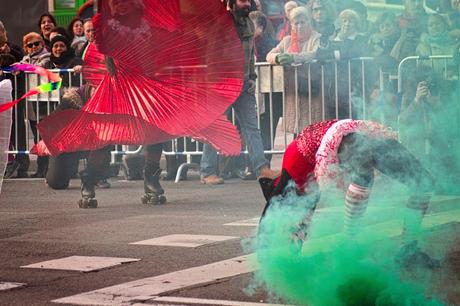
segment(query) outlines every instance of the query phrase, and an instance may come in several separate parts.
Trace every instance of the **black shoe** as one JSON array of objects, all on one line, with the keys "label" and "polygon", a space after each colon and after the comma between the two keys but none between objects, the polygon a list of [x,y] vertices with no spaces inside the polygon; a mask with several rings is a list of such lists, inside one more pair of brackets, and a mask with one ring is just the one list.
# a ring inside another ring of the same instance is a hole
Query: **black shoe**
[{"label": "black shoe", "polygon": [[402,267],[408,270],[413,270],[417,268],[423,268],[432,270],[440,268],[441,264],[440,260],[435,259],[430,256],[419,248],[416,241],[413,241],[409,243],[402,246],[395,258],[396,263]]}]

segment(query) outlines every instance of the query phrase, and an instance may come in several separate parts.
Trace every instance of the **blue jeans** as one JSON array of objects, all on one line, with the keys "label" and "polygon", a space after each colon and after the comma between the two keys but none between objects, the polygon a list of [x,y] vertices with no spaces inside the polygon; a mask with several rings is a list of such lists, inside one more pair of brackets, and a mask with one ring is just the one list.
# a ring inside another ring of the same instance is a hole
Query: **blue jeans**
[{"label": "blue jeans", "polygon": [[[269,164],[268,160],[265,158],[263,145],[260,131],[257,124],[256,102],[254,93],[248,93],[248,82],[245,82],[241,94],[232,105],[236,115],[236,119],[238,120],[243,138],[248,148],[249,156],[253,168],[257,175],[258,175],[262,167]],[[217,168],[218,164],[217,153],[213,147],[205,143],[203,149],[203,153],[200,166],[201,177],[205,177],[213,174],[217,174]]]}]

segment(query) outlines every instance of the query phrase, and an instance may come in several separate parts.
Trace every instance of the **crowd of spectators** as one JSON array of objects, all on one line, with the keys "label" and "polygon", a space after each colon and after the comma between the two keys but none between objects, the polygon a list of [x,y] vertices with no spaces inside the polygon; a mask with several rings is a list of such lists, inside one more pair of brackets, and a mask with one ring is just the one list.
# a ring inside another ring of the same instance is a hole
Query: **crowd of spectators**
[{"label": "crowd of spectators", "polygon": [[[22,48],[8,40],[7,30],[0,20],[0,36],[5,38],[0,40],[0,56],[11,55],[14,59],[13,63],[26,63],[50,69],[73,69],[73,73],[61,72],[62,84],[62,93],[71,87],[78,87],[81,83],[82,56],[87,39],[83,30],[84,21],[78,18],[73,19],[69,27],[69,32],[64,27],[59,27],[53,15],[49,13],[44,13],[38,18],[37,31],[26,33],[22,40]],[[30,163],[26,142],[27,128],[24,121],[28,119],[30,130],[32,131],[34,144],[40,140],[36,124],[57,106],[53,104],[44,106],[40,103],[20,103],[14,108],[13,117],[13,125],[10,150],[20,152],[11,157],[4,177],[29,178],[28,172]],[[0,78],[9,78],[13,81],[13,97],[20,97],[25,93],[27,81],[25,73],[14,73],[14,75],[2,74]],[[38,156],[37,161],[37,170],[29,177],[40,178],[45,178],[48,169],[49,157]]]},{"label": "crowd of spectators", "polygon": [[[354,0],[338,1],[327,0],[285,1],[285,18],[275,24],[263,12],[263,2],[251,0],[253,7],[250,16],[255,26],[255,56],[257,62],[268,62],[275,65],[283,65],[285,70],[285,94],[277,93],[261,95],[260,125],[265,149],[269,150],[273,144],[276,126],[284,111],[285,131],[296,134],[307,124],[329,118],[362,118],[366,116],[399,129],[401,124],[412,122],[416,117],[418,126],[433,126],[429,116],[418,117],[414,101],[442,99],[443,92],[452,97],[452,89],[441,90],[432,84],[442,84],[441,80],[458,80],[458,56],[460,52],[460,0],[444,0],[435,10],[426,8],[421,0],[403,0],[404,10],[399,14],[383,10],[373,21],[369,20],[366,7],[362,2]],[[0,54],[9,54],[18,62],[29,63],[49,68],[71,68],[77,74],[81,71],[82,59],[88,44],[94,42],[94,28],[91,21],[74,18],[65,28],[59,27],[54,16],[46,12],[38,20],[37,32],[26,33],[23,37],[22,48],[7,40],[7,31],[0,22]],[[418,55],[424,58],[432,55],[453,56],[448,62],[423,60],[405,70],[406,75],[413,75],[423,70],[423,77],[402,82],[402,91],[398,92],[396,85],[389,82],[382,86],[382,75],[396,76],[398,65],[405,57]],[[36,131],[36,121],[43,115],[31,104],[27,109],[19,104],[16,108],[14,118],[29,120],[35,142],[39,140]],[[29,163],[27,154],[18,153],[6,176],[26,177]],[[25,151],[25,125],[19,121],[15,126],[11,150]],[[63,74],[63,87],[78,86],[79,75]],[[363,70],[360,63],[349,65],[349,60],[362,57],[373,57]],[[46,176],[47,161],[40,162],[34,177]],[[23,92],[20,86],[15,86],[19,90],[13,95],[20,96]],[[23,84],[25,77],[17,76],[16,81]],[[298,81],[294,83],[294,69]]]},{"label": "crowd of spectators", "polygon": [[[447,161],[458,174],[458,163],[453,143],[459,144],[459,135],[451,130],[459,125],[459,99],[458,90],[460,43],[459,28],[460,1],[456,0],[436,6],[436,10],[427,8],[425,2],[417,0],[403,0],[404,9],[399,15],[388,11],[381,12],[373,22],[369,21],[366,7],[359,1],[310,0],[306,5],[292,0],[285,4],[285,17],[272,37],[278,40],[278,44],[267,53],[266,61],[272,64],[284,65],[284,116],[286,132],[297,134],[307,124],[330,118],[368,118],[382,122],[400,131],[401,138],[418,157],[438,171],[447,168]],[[398,67],[406,57],[419,56],[417,61],[409,61]],[[256,48],[263,50],[262,44],[271,39],[256,40]],[[429,56],[440,56],[443,60],[430,60]],[[273,98],[273,107],[280,107]],[[370,61],[363,59],[371,57]]]}]

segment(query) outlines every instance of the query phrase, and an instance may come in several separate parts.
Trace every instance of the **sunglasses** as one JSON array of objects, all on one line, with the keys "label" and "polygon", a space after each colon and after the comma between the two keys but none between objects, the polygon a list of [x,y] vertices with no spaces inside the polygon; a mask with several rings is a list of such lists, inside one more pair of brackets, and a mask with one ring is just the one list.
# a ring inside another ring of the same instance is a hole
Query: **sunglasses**
[{"label": "sunglasses", "polygon": [[28,43],[26,46],[29,48],[33,48],[31,47],[35,46],[37,47],[40,46],[41,42],[40,41],[36,41],[32,43]]}]

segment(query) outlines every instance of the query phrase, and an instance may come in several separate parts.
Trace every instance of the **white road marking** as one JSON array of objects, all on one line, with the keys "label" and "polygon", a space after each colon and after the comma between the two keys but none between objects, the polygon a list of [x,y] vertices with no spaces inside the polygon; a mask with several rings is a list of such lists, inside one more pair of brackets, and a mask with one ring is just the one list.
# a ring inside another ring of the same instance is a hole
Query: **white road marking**
[{"label": "white road marking", "polygon": [[259,221],[260,217],[255,217],[255,218],[238,221],[233,222],[224,224],[222,225],[226,226],[249,226],[254,227],[258,226]]},{"label": "white road marking", "polygon": [[180,297],[172,297],[164,296],[162,297],[156,297],[147,301],[144,303],[138,303],[132,304],[132,306],[149,305],[168,305],[165,303],[174,303],[171,305],[204,305],[227,306],[292,306],[294,305],[279,304],[275,304],[251,302],[233,301],[220,300],[208,299],[188,298]]},{"label": "white road marking", "polygon": [[135,245],[149,245],[164,246],[187,247],[194,248],[200,246],[214,243],[238,238],[240,237],[230,236],[204,235],[192,235],[178,234],[174,234],[141,241],[129,243]]},{"label": "white road marking", "polygon": [[[256,217],[254,218],[248,219],[222,224],[225,226],[240,226],[257,227],[259,223],[260,217]],[[336,206],[332,207],[328,207],[320,208],[315,211],[318,213],[343,213],[344,211],[344,206]],[[385,206],[387,207],[370,207],[366,210],[370,211],[374,211],[389,210],[395,208],[390,206]]]},{"label": "white road marking", "polygon": [[22,287],[26,285],[25,283],[6,282],[5,282],[0,282],[0,291],[4,291]]},{"label": "white road marking", "polygon": [[[362,242],[361,239],[365,239],[365,242],[369,242],[369,238],[372,234],[373,241],[377,241],[385,238],[394,237],[401,235],[403,227],[403,220],[393,220],[385,222],[369,225],[363,228],[360,233],[353,239],[358,242]],[[335,234],[319,237],[315,239],[308,240],[308,247],[302,248],[302,254],[307,255],[319,252],[328,252],[331,246],[344,239],[344,232],[340,232]],[[422,227],[423,230],[428,230],[436,226],[453,222],[460,222],[460,209],[427,215],[423,220]]]},{"label": "white road marking", "polygon": [[53,302],[58,303],[84,305],[117,305],[126,304],[132,302],[141,302],[146,301],[164,293],[192,286],[198,284],[212,283],[216,281],[255,271],[257,268],[256,261],[253,254],[251,254],[209,264],[169,273],[153,277],[141,279],[134,281],[104,288],[76,295],[55,300]]},{"label": "white road marking", "polygon": [[[146,302],[160,295],[164,295],[168,293],[176,290],[198,285],[211,284],[216,281],[255,271],[258,269],[256,256],[255,253],[201,266],[178,271],[108,287],[76,295],[55,300],[52,302],[59,303],[64,303],[80,305],[122,305]],[[460,218],[460,210],[452,210],[450,211],[428,215],[424,218],[423,229],[429,229],[436,226],[452,222],[459,222]],[[327,251],[328,247],[333,241],[342,237],[341,233],[340,233],[308,240],[309,248],[304,248],[302,254],[311,254],[318,251]],[[371,230],[379,233],[380,238],[399,234],[401,230],[401,223],[396,220],[368,226],[364,230]]]},{"label": "white road marking", "polygon": [[128,258],[105,257],[87,256],[71,256],[69,257],[36,263],[25,266],[21,266],[21,268],[53,269],[60,270],[70,270],[75,271],[88,272],[95,271],[119,265],[126,263],[140,261],[140,259]]}]

